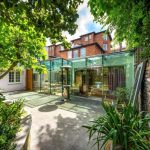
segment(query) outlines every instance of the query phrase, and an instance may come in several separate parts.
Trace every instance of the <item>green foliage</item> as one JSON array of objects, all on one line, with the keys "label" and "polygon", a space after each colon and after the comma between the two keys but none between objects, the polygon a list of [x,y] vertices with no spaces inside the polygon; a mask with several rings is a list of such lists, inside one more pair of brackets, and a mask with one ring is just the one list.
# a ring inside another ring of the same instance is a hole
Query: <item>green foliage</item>
[{"label": "green foliage", "polygon": [[[15,19],[18,19],[18,21],[20,25],[18,25],[20,26],[15,26],[12,24],[7,25],[7,24],[1,21],[0,22],[0,62],[1,60],[0,67],[1,69],[5,69],[14,63],[19,63],[21,67],[22,66],[30,68],[37,63],[37,59],[45,59],[46,53],[45,48],[44,50],[45,43],[45,39],[43,35],[36,32],[34,26],[29,26],[27,20],[20,20],[22,19],[18,17],[20,16],[15,16]],[[25,27],[20,27],[21,25]]]},{"label": "green foliage", "polygon": [[[44,34],[45,37],[50,37],[51,41],[55,43],[58,41],[63,42],[65,42],[65,37],[61,36],[63,31],[67,31],[71,34],[74,34],[76,30],[77,26],[76,21],[78,17],[77,10],[77,9],[79,5],[83,0],[64,0],[63,2],[59,0],[50,1],[46,0],[7,0],[5,1],[0,2],[0,20],[5,20],[3,21],[9,24],[10,23],[19,25],[17,21],[13,19],[11,14],[16,15],[16,14],[21,15],[24,13],[26,15],[21,18],[23,19],[27,19],[29,23],[29,26],[34,26],[36,31],[40,33]],[[8,12],[11,11],[11,13]]]},{"label": "green foliage", "polygon": [[114,93],[116,100],[117,105],[120,104],[128,104],[128,103],[130,96],[129,97],[130,93],[129,95],[129,90],[127,90],[127,89],[122,87],[118,87],[118,89],[117,87]]},{"label": "green foliage", "polygon": [[0,93],[0,101],[4,101],[5,99],[5,95],[4,97],[2,93]]},{"label": "green foliage", "polygon": [[123,148],[121,149],[128,150],[149,150],[150,148],[150,143],[147,138],[150,138],[150,129],[148,126],[149,120],[150,122],[150,117],[147,113],[143,118],[142,113],[138,113],[133,107],[131,103],[128,103],[126,107],[125,108],[123,104],[122,107],[122,111],[120,112],[114,107],[111,106],[107,104],[103,103],[103,108],[105,109],[106,113],[104,116],[100,116],[99,118],[94,121],[93,120],[91,125],[82,126],[88,129],[89,135],[89,140],[93,139],[94,141],[95,139],[95,144],[99,145],[99,142],[102,141],[103,143],[101,147],[101,148],[110,140],[112,140],[113,144],[113,148],[114,150],[116,146],[119,146]]},{"label": "green foliage", "polygon": [[13,150],[15,146],[13,143],[15,137],[17,132],[18,132],[20,125],[21,118],[23,105],[23,102],[19,100],[20,101],[15,102],[11,104],[6,104],[0,101],[0,149],[5,150]]},{"label": "green foliage", "polygon": [[78,6],[83,0],[67,0],[63,1],[57,0],[53,1],[41,0],[7,0],[0,2],[0,59],[0,66],[1,70],[6,71],[0,76],[0,80],[2,78],[11,70],[18,64],[27,68],[38,68],[38,70],[42,70],[37,64],[36,66],[38,60],[44,60],[46,56],[46,51],[44,47],[46,43],[46,37],[50,38],[52,43],[61,42],[66,46],[68,46],[66,39],[62,34],[63,31],[67,31],[71,34],[74,34],[77,27],[76,21],[78,17],[77,10]]},{"label": "green foliage", "polygon": [[150,1],[148,0],[123,0],[125,1],[117,0],[113,0],[109,1],[103,0],[89,0],[89,3],[91,10],[92,13],[95,18],[95,20],[99,22],[105,26],[108,26],[109,29],[115,31],[115,36],[117,41],[121,42],[125,39],[127,42],[128,48],[140,48],[144,50],[143,55],[144,57],[149,58],[150,56],[150,28],[149,30],[150,24]]}]

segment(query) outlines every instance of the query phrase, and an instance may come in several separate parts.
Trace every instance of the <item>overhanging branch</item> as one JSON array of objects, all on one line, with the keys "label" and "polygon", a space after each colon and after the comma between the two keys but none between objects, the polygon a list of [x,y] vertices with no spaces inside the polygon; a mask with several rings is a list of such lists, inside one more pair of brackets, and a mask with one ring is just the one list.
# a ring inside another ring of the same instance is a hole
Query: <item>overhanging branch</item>
[{"label": "overhanging branch", "polygon": [[2,79],[4,77],[16,66],[18,62],[13,62],[9,68],[3,73],[0,75],[0,79]]}]

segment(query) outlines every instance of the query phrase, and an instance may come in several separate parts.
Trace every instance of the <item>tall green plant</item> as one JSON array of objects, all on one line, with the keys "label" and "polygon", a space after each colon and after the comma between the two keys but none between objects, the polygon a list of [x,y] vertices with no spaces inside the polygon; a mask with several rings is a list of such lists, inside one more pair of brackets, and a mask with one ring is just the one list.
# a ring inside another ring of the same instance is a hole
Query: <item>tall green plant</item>
[{"label": "tall green plant", "polygon": [[147,113],[143,118],[142,113],[137,112],[133,107],[131,103],[128,103],[127,106],[121,105],[122,107],[122,111],[120,112],[114,107],[105,103],[101,103],[103,107],[106,112],[106,114],[91,122],[93,124],[82,126],[88,129],[89,135],[89,140],[93,139],[94,137],[95,142],[98,146],[100,149],[99,144],[101,140],[102,142],[101,148],[110,140],[112,140],[114,150],[116,147],[120,147],[120,149],[129,150],[149,150],[150,148],[150,142],[148,142],[148,138],[150,138],[150,129],[148,125],[149,121],[150,121],[150,117]]},{"label": "tall green plant", "polygon": [[0,102],[0,149],[3,150],[13,150],[15,149],[15,145],[13,143],[15,137],[17,132],[18,132],[20,125],[21,117],[22,113],[23,103],[22,101],[18,101],[8,105],[9,104],[3,103],[1,100]]}]

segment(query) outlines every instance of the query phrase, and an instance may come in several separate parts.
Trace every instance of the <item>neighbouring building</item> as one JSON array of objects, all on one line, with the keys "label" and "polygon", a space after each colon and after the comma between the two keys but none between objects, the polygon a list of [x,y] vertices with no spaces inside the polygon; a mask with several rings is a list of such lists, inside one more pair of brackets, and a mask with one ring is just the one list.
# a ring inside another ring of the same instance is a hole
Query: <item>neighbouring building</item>
[{"label": "neighbouring building", "polygon": [[112,39],[110,34],[106,33],[104,31],[96,33],[94,32],[93,32],[86,34],[80,36],[80,38],[72,40],[71,43],[71,48],[69,49],[64,48],[61,44],[55,45],[51,45],[47,47],[48,53],[48,57],[51,58],[55,58],[60,57],[66,59],[71,59],[84,58],[90,56],[92,56],[105,53],[110,53],[111,51],[111,41]]}]

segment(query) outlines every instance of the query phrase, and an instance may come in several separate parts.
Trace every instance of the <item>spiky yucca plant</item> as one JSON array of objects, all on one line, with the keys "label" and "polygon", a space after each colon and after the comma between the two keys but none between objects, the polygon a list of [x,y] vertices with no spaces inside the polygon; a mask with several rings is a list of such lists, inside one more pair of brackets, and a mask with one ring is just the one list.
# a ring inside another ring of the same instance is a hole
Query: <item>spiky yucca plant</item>
[{"label": "spiky yucca plant", "polygon": [[[104,147],[105,144],[110,140],[112,140],[113,145],[113,149],[128,150],[149,150],[150,148],[150,143],[148,140],[150,137],[150,129],[148,125],[149,121],[150,121],[150,117],[148,114],[143,117],[142,113],[137,112],[134,108],[130,102],[126,106],[122,105],[121,106],[121,111],[118,111],[117,108],[113,107],[112,106],[105,103],[102,103],[103,107],[105,110],[106,114],[91,122],[91,125],[88,125],[82,126],[88,129],[89,135],[89,140],[94,139],[96,144],[98,145],[98,149]],[[100,141],[102,141],[102,145],[100,147],[99,145]]]}]

